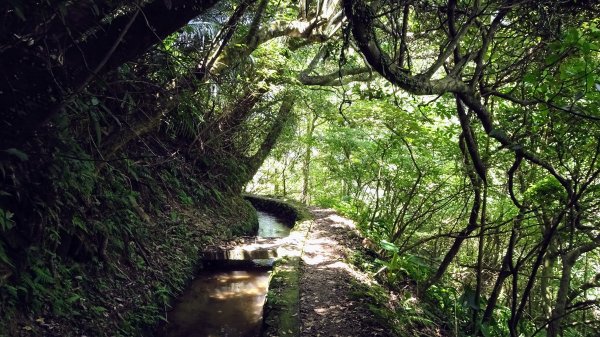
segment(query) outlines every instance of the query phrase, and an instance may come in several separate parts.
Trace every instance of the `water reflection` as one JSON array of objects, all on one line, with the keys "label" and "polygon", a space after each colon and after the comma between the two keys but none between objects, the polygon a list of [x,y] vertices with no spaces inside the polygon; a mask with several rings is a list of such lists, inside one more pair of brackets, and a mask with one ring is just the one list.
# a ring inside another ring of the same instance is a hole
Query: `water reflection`
[{"label": "water reflection", "polygon": [[181,297],[182,301],[176,304],[174,308],[168,315],[167,336],[172,337],[251,337],[259,335],[262,318],[262,309],[268,285],[268,272],[257,270],[234,270],[232,271],[209,271],[201,273]]},{"label": "water reflection", "polygon": [[[175,304],[173,309],[167,314],[166,337],[255,337],[259,335],[262,323],[262,310],[268,286],[269,274],[259,260],[255,260],[255,268],[239,266],[226,270],[208,270],[201,272]],[[269,214],[258,211],[259,224],[258,237],[284,237],[289,235],[290,228],[285,225],[285,221]]]},{"label": "water reflection", "polygon": [[259,226],[258,235],[260,237],[284,237],[288,236],[290,232],[290,228],[285,224],[286,220],[277,217],[265,212],[258,211]]}]

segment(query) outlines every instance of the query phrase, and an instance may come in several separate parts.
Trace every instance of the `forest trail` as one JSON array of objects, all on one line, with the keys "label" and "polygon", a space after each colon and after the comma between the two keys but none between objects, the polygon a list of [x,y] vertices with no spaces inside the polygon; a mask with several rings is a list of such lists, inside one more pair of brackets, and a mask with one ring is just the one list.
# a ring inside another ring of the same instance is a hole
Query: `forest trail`
[{"label": "forest trail", "polygon": [[382,336],[389,337],[393,336],[375,317],[373,313],[368,310],[366,301],[353,296],[353,282],[368,282],[368,277],[346,261],[351,251],[360,248],[362,241],[352,221],[340,216],[331,209],[311,208],[311,212],[314,216],[314,221],[309,231],[301,264],[300,289],[300,303],[301,337],[311,337]]}]

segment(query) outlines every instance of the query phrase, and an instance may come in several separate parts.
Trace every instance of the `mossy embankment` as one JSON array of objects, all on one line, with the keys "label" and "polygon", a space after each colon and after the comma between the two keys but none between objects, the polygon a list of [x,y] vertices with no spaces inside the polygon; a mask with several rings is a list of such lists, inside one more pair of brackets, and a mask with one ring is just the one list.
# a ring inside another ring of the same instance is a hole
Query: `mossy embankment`
[{"label": "mossy embankment", "polygon": [[247,200],[257,209],[276,215],[289,221],[292,227],[296,223],[313,218],[312,216],[307,208],[304,204],[293,200],[259,195],[247,194],[243,194],[243,197]]},{"label": "mossy embankment", "polygon": [[[29,197],[19,204],[21,212],[10,216],[12,227],[5,231],[0,242],[0,336],[149,336],[157,322],[164,317],[171,299],[178,295],[192,278],[199,267],[199,253],[204,247],[238,235],[250,235],[256,231],[258,223],[254,207],[237,193],[212,183],[210,172],[201,172],[184,156],[168,156],[153,148],[154,156],[139,161],[127,160],[100,166],[92,161],[59,156],[50,161],[46,158],[38,162],[56,167],[56,171],[34,172],[34,158],[30,159],[21,169],[17,164],[9,170],[27,169],[31,174],[29,190],[21,194]],[[136,146],[127,155],[143,157],[148,154]],[[30,201],[46,193],[55,199],[38,199],[37,204]],[[34,216],[28,216],[26,210],[30,210]],[[35,238],[26,235],[34,232]],[[65,150],[55,152],[63,155]]]}]

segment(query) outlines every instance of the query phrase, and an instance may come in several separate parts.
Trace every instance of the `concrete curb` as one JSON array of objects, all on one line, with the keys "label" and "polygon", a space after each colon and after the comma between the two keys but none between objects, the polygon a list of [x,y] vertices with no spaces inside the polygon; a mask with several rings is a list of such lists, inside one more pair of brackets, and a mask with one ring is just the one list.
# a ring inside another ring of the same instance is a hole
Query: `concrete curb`
[{"label": "concrete curb", "polygon": [[263,329],[262,336],[267,337],[295,337],[300,335],[300,310],[299,306],[300,300],[300,287],[299,283],[300,269],[300,262],[308,235],[313,222],[311,219],[296,223],[290,234],[288,243],[278,248],[278,258],[274,264],[263,314]]}]

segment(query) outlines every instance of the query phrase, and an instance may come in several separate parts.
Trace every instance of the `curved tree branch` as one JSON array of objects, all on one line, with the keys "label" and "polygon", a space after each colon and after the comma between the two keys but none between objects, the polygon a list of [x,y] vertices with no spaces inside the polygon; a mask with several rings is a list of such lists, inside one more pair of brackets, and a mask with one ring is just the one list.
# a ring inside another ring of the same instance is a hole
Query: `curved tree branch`
[{"label": "curved tree branch", "polygon": [[378,72],[392,83],[409,92],[418,95],[441,95],[447,93],[454,93],[468,107],[474,111],[481,123],[486,133],[506,147],[531,162],[543,168],[558,180],[564,188],[571,200],[574,196],[573,189],[570,182],[560,174],[556,170],[551,164],[541,159],[534,153],[526,149],[520,144],[513,142],[504,131],[495,127],[492,121],[490,114],[485,105],[481,103],[480,95],[464,82],[450,75],[438,80],[432,80],[428,78],[427,73],[411,76],[397,65],[381,48],[375,35],[373,10],[361,0],[356,1],[350,0],[344,0],[344,9],[350,23],[353,35],[360,50],[369,64]]},{"label": "curved tree branch", "polygon": [[300,82],[305,85],[334,86],[346,84],[355,81],[369,81],[373,79],[372,74],[369,67],[360,67],[362,68],[343,69],[324,75],[310,75],[304,71],[299,74],[298,78]]}]

